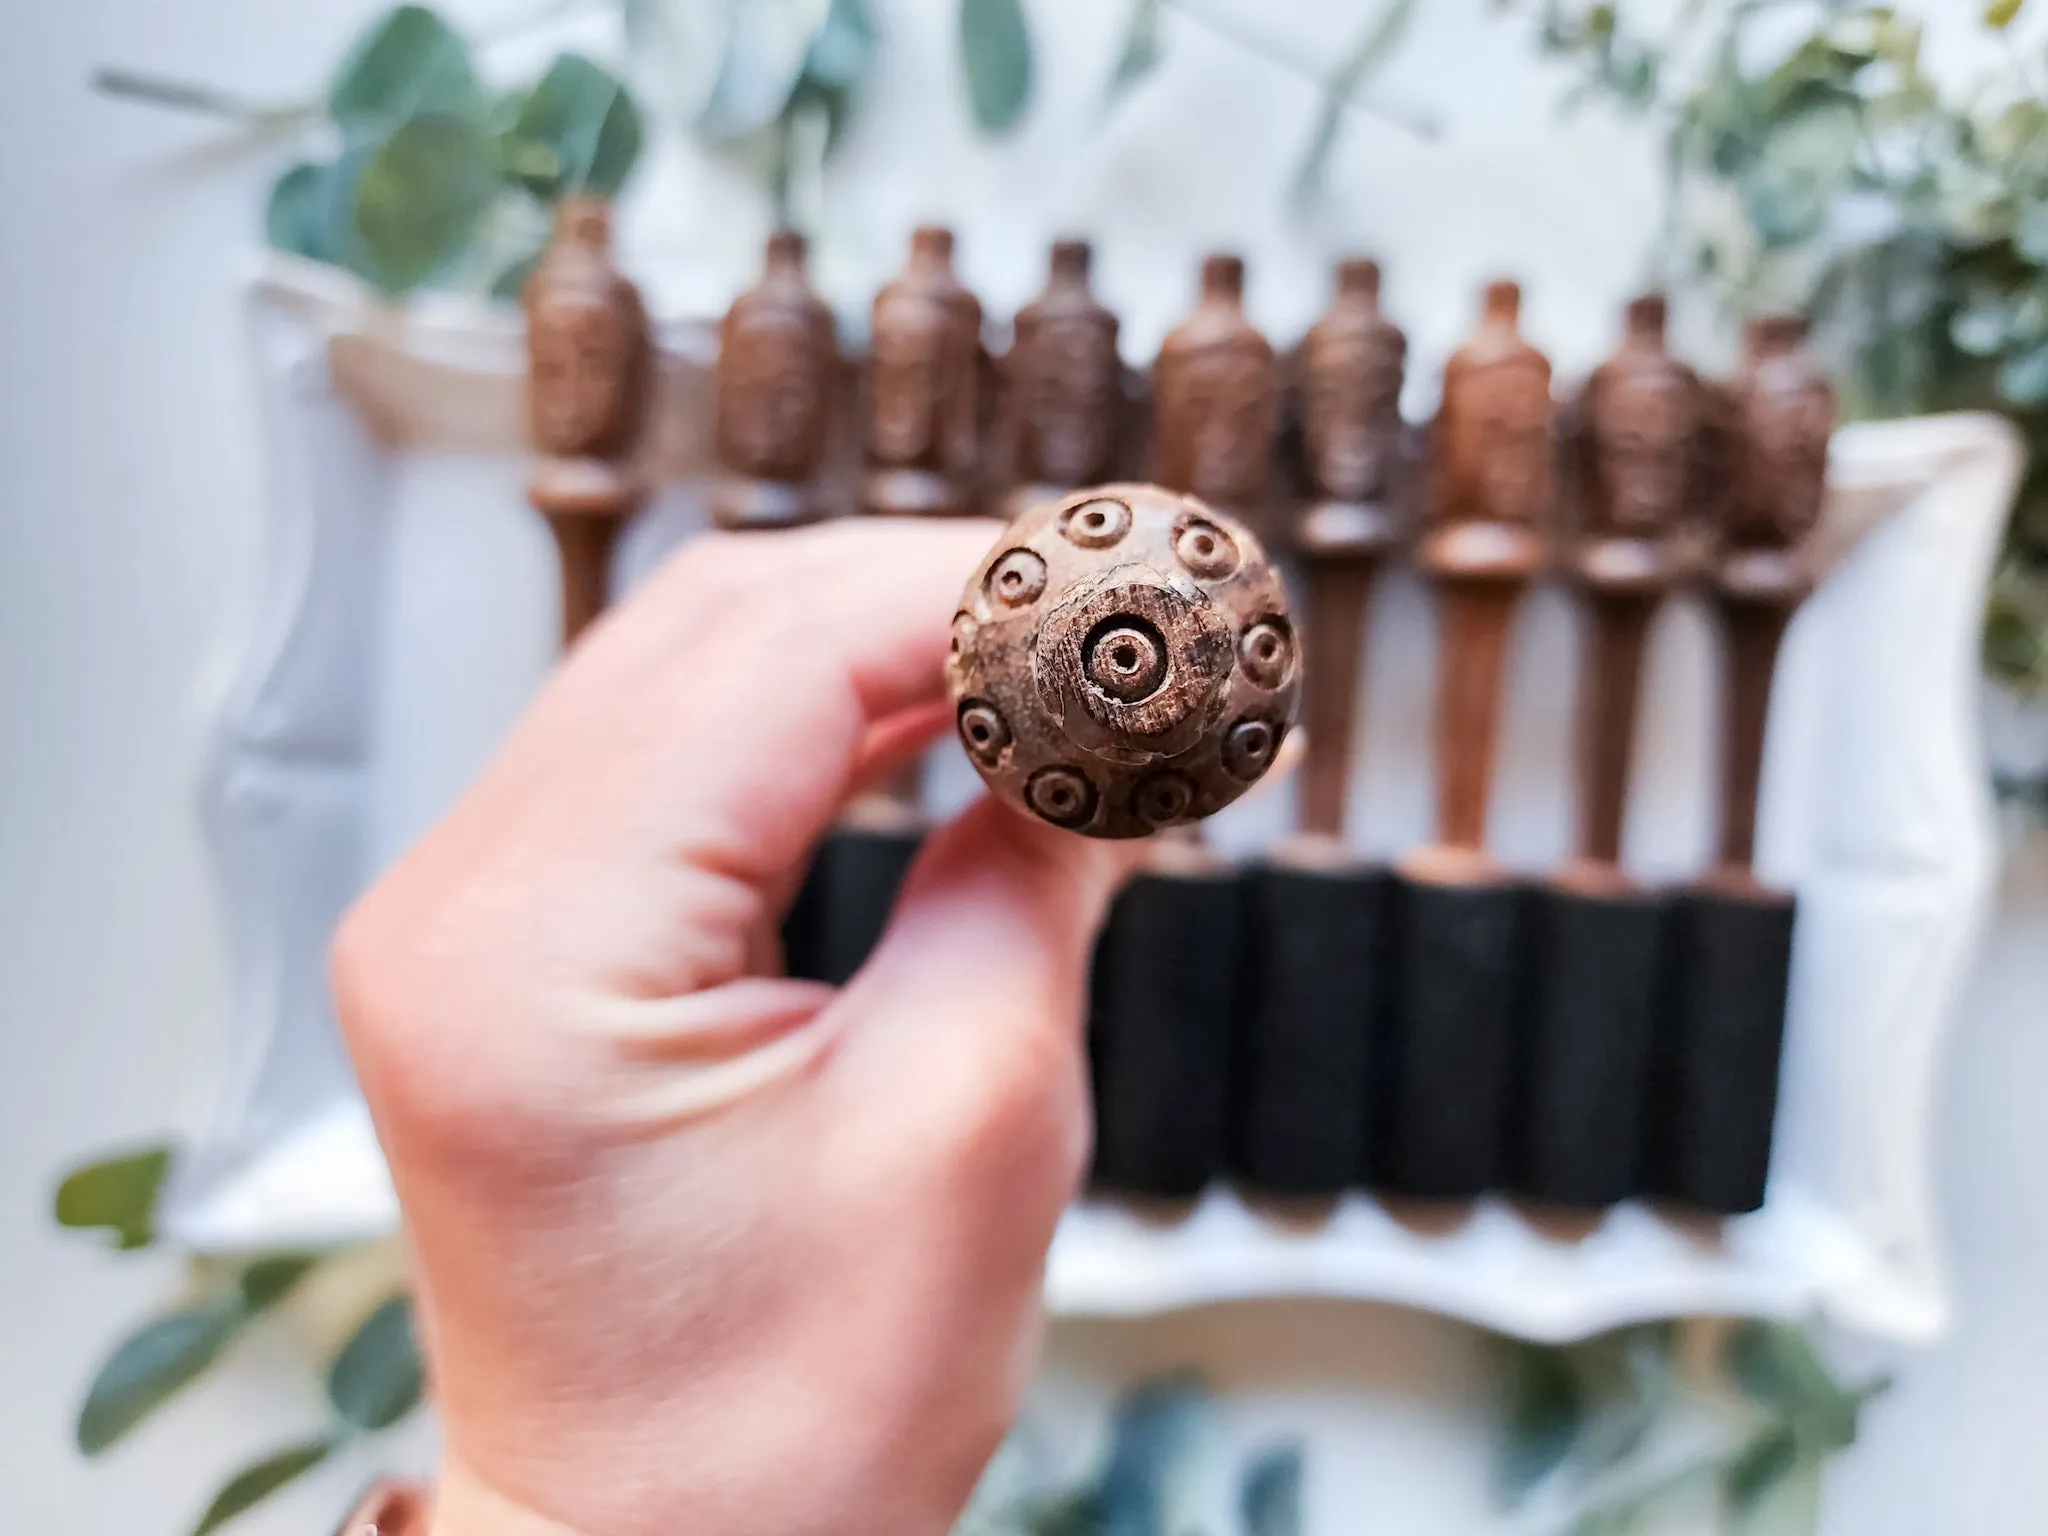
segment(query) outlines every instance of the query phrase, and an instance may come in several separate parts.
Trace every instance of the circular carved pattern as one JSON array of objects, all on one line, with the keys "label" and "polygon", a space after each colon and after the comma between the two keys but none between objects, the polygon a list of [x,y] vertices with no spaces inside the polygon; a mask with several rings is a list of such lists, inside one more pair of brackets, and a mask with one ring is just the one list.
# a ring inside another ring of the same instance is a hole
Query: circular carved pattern
[{"label": "circular carved pattern", "polygon": [[1223,767],[1233,778],[1248,783],[1257,779],[1271,764],[1279,743],[1279,733],[1269,722],[1259,719],[1245,719],[1233,726],[1224,740],[1221,756]]},{"label": "circular carved pattern", "polygon": [[1097,790],[1084,773],[1074,767],[1059,765],[1040,769],[1032,775],[1025,786],[1024,799],[1031,809],[1048,822],[1066,828],[1078,828],[1091,819],[1097,803]]},{"label": "circular carved pattern", "polygon": [[1111,547],[1123,539],[1132,526],[1132,510],[1125,502],[1109,498],[1096,497],[1069,506],[1061,513],[1059,525],[1061,533],[1072,543],[1084,549],[1096,550]]},{"label": "circular carved pattern", "polygon": [[1121,703],[1135,703],[1155,694],[1167,678],[1168,661],[1165,641],[1153,623],[1134,615],[1117,615],[1099,624],[1083,646],[1082,671],[1090,684]]},{"label": "circular carved pattern", "polygon": [[1002,556],[989,571],[987,589],[990,599],[1000,608],[1014,610],[1029,606],[1046,590],[1047,568],[1043,558],[1029,549],[1013,549]]},{"label": "circular carved pattern", "polygon": [[1132,809],[1139,819],[1149,827],[1162,829],[1182,821],[1192,810],[1198,793],[1196,784],[1185,774],[1172,770],[1163,770],[1148,775],[1137,784],[1132,795]]},{"label": "circular carved pattern", "polygon": [[1204,817],[1230,803],[1271,767],[1292,719],[1303,669],[1281,579],[1249,529],[1191,497],[1152,486],[1117,483],[1036,502],[1019,513],[968,582],[946,667],[960,741],[991,789],[1022,813],[1090,837],[1137,838]]},{"label": "circular carved pattern", "polygon": [[1207,580],[1226,578],[1237,569],[1241,558],[1235,539],[1218,525],[1205,518],[1189,516],[1181,519],[1176,529],[1173,548],[1176,558],[1192,575]]},{"label": "circular carved pattern", "polygon": [[1278,688],[1287,681],[1293,658],[1292,633],[1284,620],[1268,615],[1247,628],[1239,641],[1238,658],[1245,675],[1260,688],[1270,691]]},{"label": "circular carved pattern", "polygon": [[965,748],[978,763],[994,765],[1014,739],[1009,727],[996,707],[984,701],[968,700],[961,705],[958,715],[958,730]]}]

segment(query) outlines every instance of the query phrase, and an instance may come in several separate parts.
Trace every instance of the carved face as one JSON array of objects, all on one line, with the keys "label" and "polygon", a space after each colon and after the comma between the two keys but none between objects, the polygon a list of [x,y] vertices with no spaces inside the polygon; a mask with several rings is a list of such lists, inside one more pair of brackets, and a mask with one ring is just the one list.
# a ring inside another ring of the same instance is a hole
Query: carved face
[{"label": "carved face", "polygon": [[1031,337],[1022,385],[1026,456],[1040,478],[1056,484],[1082,485],[1107,474],[1115,420],[1119,362],[1110,328],[1092,316],[1053,318],[1039,323]]},{"label": "carved face", "polygon": [[1369,335],[1347,334],[1329,338],[1314,348],[1309,358],[1304,397],[1306,442],[1315,479],[1326,495],[1362,501],[1384,495],[1389,471],[1398,447],[1400,429],[1399,398],[1403,375],[1404,349],[1390,332],[1377,332]]},{"label": "carved face", "polygon": [[1552,472],[1550,432],[1552,408],[1542,368],[1513,358],[1481,369],[1466,377],[1451,411],[1448,450],[1459,479],[1465,482],[1479,504],[1471,511],[1490,519],[1526,523],[1541,521],[1548,504]]},{"label": "carved face", "polygon": [[1684,377],[1672,368],[1625,373],[1601,394],[1592,428],[1602,497],[1595,516],[1616,530],[1638,532],[1665,526],[1681,515],[1689,480],[1693,436],[1697,421],[1696,403]]},{"label": "carved face", "polygon": [[942,423],[948,377],[950,318],[944,307],[924,298],[898,298],[877,320],[873,334],[871,451],[887,463],[909,464],[937,452],[942,442]]},{"label": "carved face", "polygon": [[1190,355],[1176,371],[1170,397],[1161,403],[1166,432],[1184,435],[1189,483],[1195,494],[1229,503],[1255,497],[1265,476],[1275,404],[1270,369],[1261,350],[1239,342],[1227,342]]},{"label": "carved face", "polygon": [[632,316],[620,306],[588,294],[561,294],[544,298],[531,317],[531,423],[535,446],[545,453],[563,456],[603,453],[630,436],[638,381],[637,338]]},{"label": "carved face", "polygon": [[1744,509],[1772,524],[1768,531],[1788,542],[1803,538],[1818,523],[1825,491],[1828,448],[1835,410],[1829,389],[1797,357],[1767,361],[1757,371],[1745,408]]},{"label": "carved face", "polygon": [[830,384],[831,358],[817,343],[816,332],[798,316],[770,315],[752,318],[733,335],[722,361],[719,426],[722,448],[729,461],[762,478],[801,481],[812,475],[823,452]]}]

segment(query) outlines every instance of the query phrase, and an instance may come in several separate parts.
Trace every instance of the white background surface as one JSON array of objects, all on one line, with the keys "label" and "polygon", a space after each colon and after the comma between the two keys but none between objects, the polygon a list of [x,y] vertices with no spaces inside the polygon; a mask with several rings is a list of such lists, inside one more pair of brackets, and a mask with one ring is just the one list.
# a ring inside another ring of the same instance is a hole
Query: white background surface
[{"label": "white background surface", "polygon": [[[257,1338],[222,1379],[95,1469],[75,1458],[68,1425],[80,1389],[112,1336],[177,1282],[164,1260],[111,1261],[48,1229],[51,1176],[76,1155],[187,1120],[220,1001],[221,966],[190,795],[208,687],[252,596],[260,474],[233,287],[278,151],[244,149],[209,126],[97,100],[83,86],[92,64],[122,62],[287,97],[314,87],[369,6],[358,0],[80,0],[31,6],[15,0],[0,68],[8,150],[0,168],[0,495],[7,540],[0,566],[0,1325],[0,1529],[121,1533],[181,1530],[229,1464],[318,1423],[316,1393],[285,1336]],[[837,296],[865,294],[918,217],[957,219],[965,274],[999,313],[1035,287],[1046,235],[1088,221],[1102,243],[1102,286],[1141,355],[1184,303],[1200,249],[1227,240],[1251,256],[1253,315],[1280,336],[1297,331],[1321,301],[1327,255],[1358,243],[1390,257],[1389,301],[1413,331],[1423,380],[1463,325],[1475,281],[1506,266],[1530,283],[1529,328],[1569,372],[1605,349],[1615,304],[1637,275],[1653,187],[1644,153],[1596,115],[1560,132],[1520,39],[1484,19],[1483,0],[1432,0],[1397,89],[1448,109],[1451,142],[1425,150],[1365,123],[1346,139],[1329,210],[1303,227],[1283,215],[1285,175],[1313,108],[1303,88],[1179,26],[1166,73],[1107,128],[1095,109],[1121,7],[1067,1],[1029,7],[1050,59],[1027,132],[995,150],[973,144],[942,85],[954,79],[942,0],[892,0],[892,46],[833,195],[822,272]],[[2023,843],[2004,881],[2002,916],[1961,1018],[1945,1072],[1941,1179],[1959,1324],[1947,1343],[1894,1361],[1903,1378],[1831,1485],[1827,1526],[1835,1536],[2048,1530],[2048,1208],[2048,1116],[2048,843]],[[1107,1370],[1193,1363],[1246,1392],[1237,1414],[1249,1432],[1318,1427],[1309,1483],[1314,1532],[1467,1533],[1480,1519],[1486,1378],[1472,1333],[1388,1309],[1293,1305],[1232,1308],[1145,1324],[1065,1326],[1054,1353]],[[665,309],[721,302],[750,267],[764,216],[739,200],[731,174],[673,154],[643,185],[627,251]],[[327,1473],[242,1529],[280,1535],[329,1527],[368,1460]],[[1240,11],[1327,60],[1365,6],[1237,4]]]}]

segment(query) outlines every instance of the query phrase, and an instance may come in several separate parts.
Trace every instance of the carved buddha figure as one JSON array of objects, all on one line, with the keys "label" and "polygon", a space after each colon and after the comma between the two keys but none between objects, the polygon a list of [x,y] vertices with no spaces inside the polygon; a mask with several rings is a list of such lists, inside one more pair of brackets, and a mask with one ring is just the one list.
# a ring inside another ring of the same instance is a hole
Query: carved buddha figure
[{"label": "carved buddha figure", "polygon": [[1692,480],[1702,405],[1699,382],[1693,371],[1670,355],[1665,342],[1666,308],[1663,298],[1649,295],[1630,304],[1623,344],[1589,379],[1581,404],[1582,457],[1588,533],[1595,535],[1642,536],[1666,531],[1683,515]]},{"label": "carved buddha figure", "polygon": [[1018,312],[1009,364],[1018,480],[1050,487],[1077,487],[1103,481],[1113,475],[1120,401],[1117,317],[1097,302],[1089,288],[1090,247],[1081,240],[1062,240],[1053,245],[1048,285],[1043,295]]},{"label": "carved buddha figure", "polygon": [[1797,317],[1775,316],[1752,321],[1746,332],[1744,366],[1733,388],[1735,481],[1728,533],[1734,543],[1764,546],[1789,546],[1802,540],[1819,520],[1826,483],[1828,447],[1837,412],[1836,392],[1803,351],[1807,325]]},{"label": "carved buddha figure", "polygon": [[614,269],[609,254],[609,210],[600,199],[569,198],[558,209],[555,237],[524,293],[530,354],[529,427],[533,447],[543,455],[559,458],[623,459],[632,453],[644,423],[652,379],[652,348],[638,291]]},{"label": "carved buddha figure", "polygon": [[765,480],[799,484],[815,476],[826,447],[837,354],[832,315],[805,280],[803,237],[784,230],[769,238],[762,282],[734,302],[721,327],[718,379],[717,437],[720,460],[729,471]]},{"label": "carved buddha figure", "polygon": [[1446,366],[1434,454],[1433,517],[1445,523],[1492,522],[1534,527],[1546,522],[1553,500],[1551,368],[1546,358],[1522,338],[1518,328],[1520,292],[1514,283],[1495,283],[1488,288],[1483,317],[1476,332]]},{"label": "carved buddha figure", "polygon": [[1243,316],[1243,262],[1235,256],[1210,256],[1203,264],[1201,296],[1192,314],[1165,339],[1155,366],[1155,472],[1162,483],[1240,512],[1255,509],[1264,497],[1277,421],[1279,392],[1273,348]]},{"label": "carved buddha figure", "polygon": [[[966,481],[975,468],[978,424],[977,399],[981,307],[952,274],[952,232],[927,226],[914,232],[910,259],[903,273],[882,289],[875,300],[871,330],[871,403],[865,444],[871,470],[877,471],[865,499],[871,511],[907,513],[966,510]],[[889,471],[912,471],[912,476],[891,475]]]},{"label": "carved buddha figure", "polygon": [[1339,265],[1337,291],[1329,310],[1310,328],[1302,347],[1304,433],[1310,470],[1319,496],[1332,501],[1371,502],[1389,497],[1401,443],[1400,396],[1404,380],[1407,344],[1405,334],[1382,315],[1379,304],[1380,270],[1376,262],[1352,259]]}]

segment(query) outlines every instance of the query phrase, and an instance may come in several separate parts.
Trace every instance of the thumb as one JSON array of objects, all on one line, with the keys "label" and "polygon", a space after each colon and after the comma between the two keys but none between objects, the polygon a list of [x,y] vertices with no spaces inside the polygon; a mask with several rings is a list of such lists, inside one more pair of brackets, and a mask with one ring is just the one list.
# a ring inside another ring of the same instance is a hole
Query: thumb
[{"label": "thumb", "polygon": [[1144,857],[1145,843],[1088,839],[1033,820],[988,796],[933,833],[913,865],[876,953],[840,994],[850,1024],[844,1049],[850,1067],[882,1067],[897,1084],[919,1083],[927,1094],[977,1099],[983,1092],[1025,1088],[1049,1069],[1066,1072],[1079,1063],[1088,967],[1093,941],[1111,896]]}]

